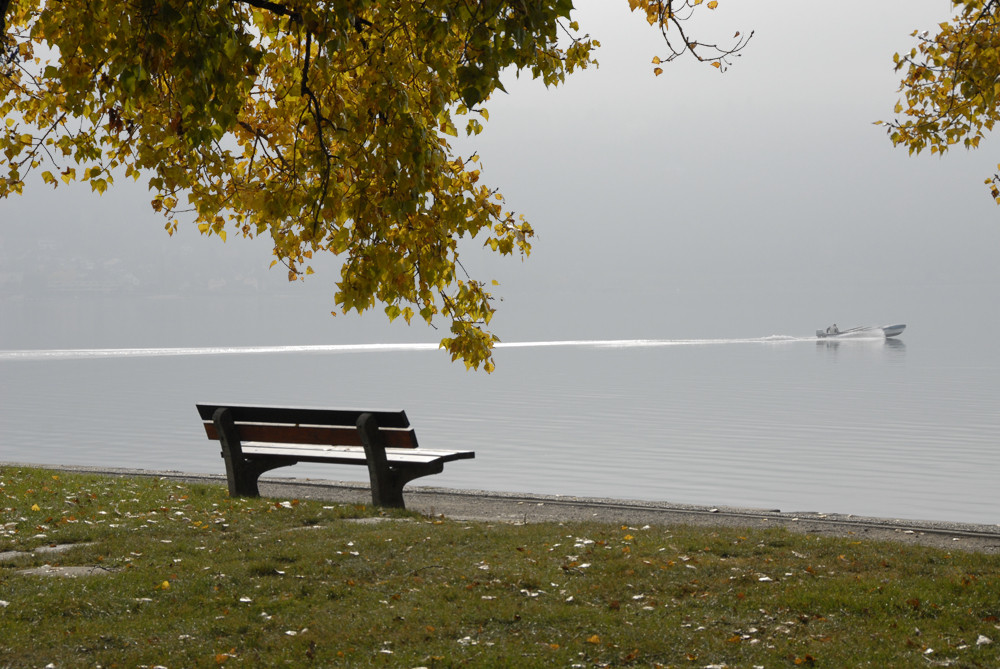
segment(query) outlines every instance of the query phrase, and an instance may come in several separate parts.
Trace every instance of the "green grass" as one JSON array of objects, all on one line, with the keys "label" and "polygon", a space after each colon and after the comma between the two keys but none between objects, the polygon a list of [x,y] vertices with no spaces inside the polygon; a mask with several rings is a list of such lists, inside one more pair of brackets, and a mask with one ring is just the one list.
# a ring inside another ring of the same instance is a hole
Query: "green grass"
[{"label": "green grass", "polygon": [[[229,499],[224,488],[157,479],[95,477],[0,466],[0,551],[25,551],[62,542],[81,544],[62,555],[27,553],[0,568],[0,667],[261,667],[265,666],[514,667],[672,666],[677,667],[819,667],[1000,666],[1000,558],[885,543],[812,537],[781,531],[567,524],[516,525],[462,522],[311,501]],[[101,567],[104,574],[77,578],[25,575],[21,570],[44,564]]]}]

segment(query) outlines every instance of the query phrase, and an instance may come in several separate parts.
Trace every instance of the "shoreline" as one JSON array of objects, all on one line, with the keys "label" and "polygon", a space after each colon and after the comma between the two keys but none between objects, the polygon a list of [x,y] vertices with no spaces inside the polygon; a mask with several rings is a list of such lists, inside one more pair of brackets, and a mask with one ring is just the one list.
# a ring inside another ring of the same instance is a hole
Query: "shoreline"
[{"label": "shoreline", "polygon": [[[783,528],[801,533],[916,544],[950,550],[1000,554],[1000,526],[954,522],[882,518],[842,514],[793,512],[722,506],[715,507],[635,500],[458,489],[413,485],[403,490],[407,508],[431,516],[444,516],[455,520],[514,523],[594,521],[628,525],[688,525],[708,528],[723,527]],[[321,500],[345,504],[371,504],[370,490],[367,483],[310,478],[306,479],[262,476],[260,482],[262,496]],[[58,465],[0,461],[0,467],[20,467],[86,474],[129,477],[157,477],[226,486],[226,475],[163,470]]]}]

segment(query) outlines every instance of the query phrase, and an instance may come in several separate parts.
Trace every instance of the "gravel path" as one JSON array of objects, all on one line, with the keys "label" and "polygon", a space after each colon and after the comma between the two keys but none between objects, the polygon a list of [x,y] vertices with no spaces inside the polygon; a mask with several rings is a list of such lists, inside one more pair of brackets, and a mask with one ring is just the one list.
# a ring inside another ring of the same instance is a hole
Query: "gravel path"
[{"label": "gravel path", "polygon": [[[413,485],[404,491],[407,508],[429,515],[442,515],[453,519],[518,523],[556,521],[595,521],[636,526],[650,525],[663,526],[682,524],[706,527],[784,527],[793,531],[828,536],[855,537],[868,540],[886,540],[941,548],[995,554],[1000,553],[1000,525],[982,525],[948,522],[875,518],[836,514],[796,513],[729,507],[709,507],[657,502],[436,488]],[[318,499],[338,503],[369,504],[371,500],[367,484],[324,480],[262,477],[260,487],[263,496],[290,499]],[[67,471],[111,475],[164,477],[225,486],[225,476],[166,471],[34,465],[20,465]]]}]

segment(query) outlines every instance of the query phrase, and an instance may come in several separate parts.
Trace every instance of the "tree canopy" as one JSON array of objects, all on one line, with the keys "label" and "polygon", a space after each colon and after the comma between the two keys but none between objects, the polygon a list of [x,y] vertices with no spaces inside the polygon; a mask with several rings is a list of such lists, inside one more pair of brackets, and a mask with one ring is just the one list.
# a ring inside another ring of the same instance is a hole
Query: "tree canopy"
[{"label": "tree canopy", "polygon": [[[949,21],[940,22],[936,32],[913,31],[917,44],[907,53],[894,55],[896,70],[904,73],[900,88],[903,98],[896,104],[895,113],[902,117],[884,123],[892,143],[907,147],[912,155],[929,148],[931,154],[942,154],[957,145],[976,149],[987,132],[1000,120],[1000,0],[950,0],[958,13]],[[993,198],[1000,204],[1000,173],[985,181]]]},{"label": "tree canopy", "polygon": [[[573,19],[573,0],[59,0],[0,0],[0,199],[22,192],[32,172],[52,187],[81,180],[101,194],[118,178],[144,179],[152,193],[151,207],[165,216],[168,233],[192,222],[206,236],[271,236],[275,258],[294,280],[312,273],[313,254],[333,253],[342,259],[334,300],[340,311],[364,311],[381,304],[389,318],[420,319],[449,327],[441,345],[469,366],[493,369],[491,350],[498,338],[487,329],[494,309],[487,282],[467,275],[459,259],[459,240],[474,236],[498,254],[528,254],[533,233],[531,225],[509,209],[501,193],[481,180],[477,155],[457,156],[448,138],[481,132],[489,116],[485,103],[503,87],[501,74],[512,70],[557,86],[572,72],[592,65],[597,44]],[[717,8],[717,0],[628,0],[631,10],[663,34],[667,52],[653,59],[653,70],[685,53],[722,70],[750,38],[738,33],[724,46],[700,43],[685,30],[692,12]]]}]

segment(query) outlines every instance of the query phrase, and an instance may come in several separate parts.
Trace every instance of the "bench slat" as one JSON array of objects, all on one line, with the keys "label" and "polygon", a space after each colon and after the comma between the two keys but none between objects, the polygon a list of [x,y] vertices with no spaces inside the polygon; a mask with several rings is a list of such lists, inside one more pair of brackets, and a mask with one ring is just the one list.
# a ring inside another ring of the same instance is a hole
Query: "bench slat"
[{"label": "bench slat", "polygon": [[410,424],[404,410],[376,410],[334,409],[268,406],[264,407],[238,404],[220,404],[200,403],[196,406],[203,421],[211,421],[216,409],[222,407],[229,408],[235,422],[249,422],[324,425],[341,425],[354,427],[361,414],[366,413],[373,414],[381,428],[408,428]]},{"label": "bench slat", "polygon": [[[356,427],[315,425],[284,425],[253,423],[237,423],[236,428],[242,441],[251,441],[276,443],[357,446],[363,445]],[[415,432],[411,427],[403,429],[380,429],[383,436],[387,447],[413,449],[418,447]],[[204,424],[208,438],[214,440],[219,438],[218,432],[214,424],[210,421]]]},{"label": "bench slat", "polygon": [[[346,464],[358,464],[366,462],[366,455],[362,448],[335,446],[307,446],[248,443],[243,445],[243,453],[247,456],[275,456],[286,457],[308,462],[322,462]],[[448,462],[461,459],[470,459],[475,457],[474,451],[457,451],[430,449],[402,449],[386,448],[386,460],[391,464],[423,464],[435,462]]]}]

